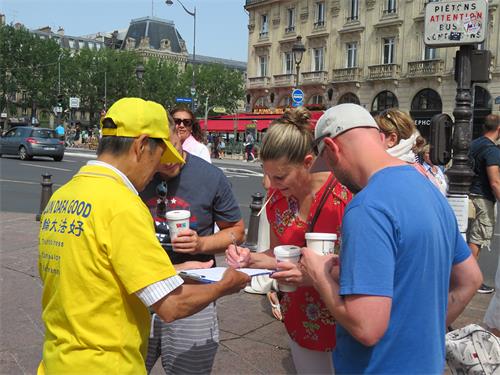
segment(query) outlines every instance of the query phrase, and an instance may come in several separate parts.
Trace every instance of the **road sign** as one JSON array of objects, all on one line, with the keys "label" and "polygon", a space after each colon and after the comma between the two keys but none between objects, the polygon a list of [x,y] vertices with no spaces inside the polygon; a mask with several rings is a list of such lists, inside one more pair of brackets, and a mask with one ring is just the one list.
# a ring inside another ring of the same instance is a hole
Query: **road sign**
[{"label": "road sign", "polygon": [[303,105],[303,102],[292,102],[292,107],[299,107]]},{"label": "road sign", "polygon": [[424,33],[424,41],[427,46],[436,47],[443,47],[482,43],[485,39],[485,35],[488,25],[488,7],[487,0],[472,0],[470,1],[458,1],[428,2],[425,8]]},{"label": "road sign", "polygon": [[293,102],[298,103],[303,101],[304,97],[304,92],[300,89],[294,89],[292,92],[292,98]]},{"label": "road sign", "polygon": [[79,108],[80,106],[80,98],[76,97],[70,97],[69,100],[69,107],[72,108]]},{"label": "road sign", "polygon": [[0,118],[7,118],[7,113],[3,112],[2,112],[0,116]]},{"label": "road sign", "polygon": [[177,103],[190,103],[192,102],[192,98],[188,98],[176,97],[176,99],[175,99]]}]

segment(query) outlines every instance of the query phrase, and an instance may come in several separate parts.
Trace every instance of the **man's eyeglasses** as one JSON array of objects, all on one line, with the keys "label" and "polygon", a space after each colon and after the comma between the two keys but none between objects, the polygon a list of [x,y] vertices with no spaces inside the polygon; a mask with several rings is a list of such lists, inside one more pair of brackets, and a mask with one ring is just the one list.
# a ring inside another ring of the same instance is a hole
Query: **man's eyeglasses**
[{"label": "man's eyeglasses", "polygon": [[193,123],[193,120],[191,119],[186,119],[174,118],[174,121],[175,125],[179,125],[183,124],[186,127],[191,127]]},{"label": "man's eyeglasses", "polygon": [[324,143],[321,142],[326,138],[331,136],[330,132],[315,139],[314,140],[312,143],[312,149],[316,156],[320,156],[324,148]]}]

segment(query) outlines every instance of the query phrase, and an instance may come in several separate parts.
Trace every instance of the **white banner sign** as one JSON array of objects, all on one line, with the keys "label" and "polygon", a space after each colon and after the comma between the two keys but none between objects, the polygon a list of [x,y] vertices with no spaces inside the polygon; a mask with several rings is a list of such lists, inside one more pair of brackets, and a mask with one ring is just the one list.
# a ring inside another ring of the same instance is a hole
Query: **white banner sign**
[{"label": "white banner sign", "polygon": [[436,47],[458,46],[468,44],[482,43],[485,38],[485,34],[488,23],[488,5],[486,0],[474,0],[472,1],[457,1],[435,2],[427,2],[425,10],[425,23],[424,41],[427,46]]}]

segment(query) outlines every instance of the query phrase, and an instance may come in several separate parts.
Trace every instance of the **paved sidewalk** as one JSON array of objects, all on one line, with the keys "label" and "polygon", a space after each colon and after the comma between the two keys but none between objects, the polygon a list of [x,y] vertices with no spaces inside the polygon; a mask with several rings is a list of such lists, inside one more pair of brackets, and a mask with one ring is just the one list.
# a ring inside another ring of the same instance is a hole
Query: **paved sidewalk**
[{"label": "paved sidewalk", "polygon": [[[33,214],[10,213],[0,212],[0,307],[0,374],[35,374],[40,359],[43,339],[43,327],[40,316],[41,285],[37,267],[37,245],[38,225]],[[283,325],[272,317],[267,300],[264,296],[241,293],[220,299],[217,304],[219,313],[221,336],[221,345],[216,357],[213,374],[294,374],[294,369],[287,343]],[[457,328],[472,322],[480,323],[492,295],[476,295],[471,304],[453,326]],[[158,363],[153,374],[164,374]]]}]

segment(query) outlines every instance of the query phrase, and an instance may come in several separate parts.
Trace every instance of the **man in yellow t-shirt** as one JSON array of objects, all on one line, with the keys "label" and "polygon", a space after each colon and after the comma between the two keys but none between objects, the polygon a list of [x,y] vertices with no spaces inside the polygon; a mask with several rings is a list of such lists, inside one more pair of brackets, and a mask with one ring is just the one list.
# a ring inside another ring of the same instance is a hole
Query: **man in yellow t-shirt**
[{"label": "man in yellow t-shirt", "polygon": [[168,322],[188,316],[199,311],[219,297],[239,291],[249,280],[248,275],[229,269],[220,283],[197,285],[185,285],[156,238],[154,227],[148,210],[138,195],[152,177],[160,162],[183,162],[182,158],[170,142],[167,115],[162,105],[136,98],[123,98],[113,105],[101,122],[103,137],[99,144],[97,160],[88,162],[70,181],[55,192],[42,214],[39,241],[39,271],[43,282],[42,315],[45,326],[45,337],[42,362],[39,367],[39,374],[146,374],[144,361],[150,326],[150,317],[147,307],[151,307],[162,319]]}]

